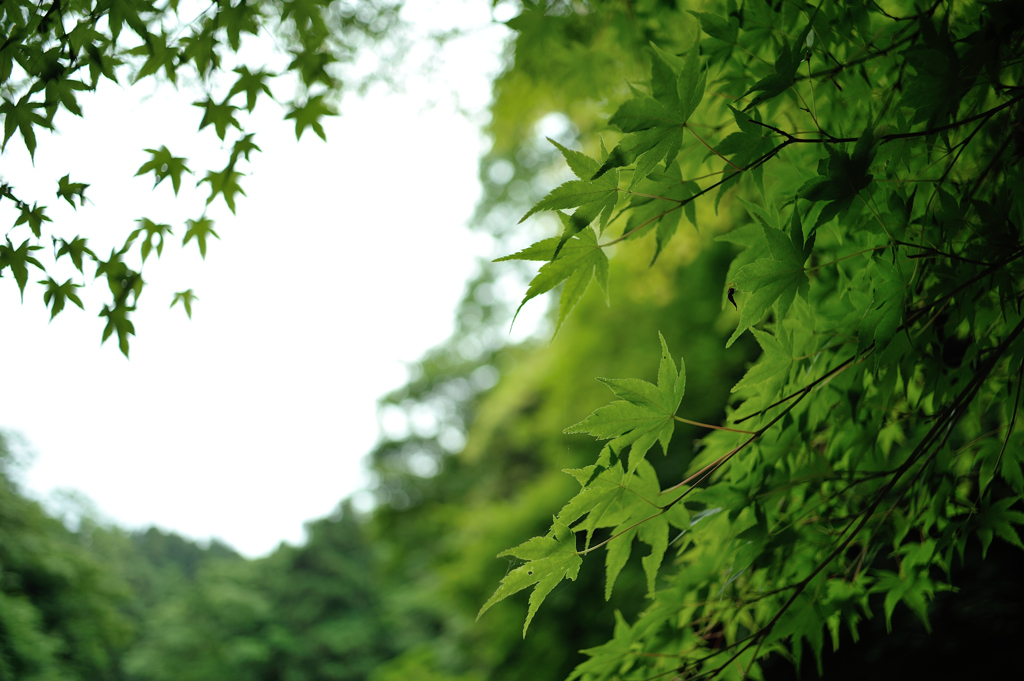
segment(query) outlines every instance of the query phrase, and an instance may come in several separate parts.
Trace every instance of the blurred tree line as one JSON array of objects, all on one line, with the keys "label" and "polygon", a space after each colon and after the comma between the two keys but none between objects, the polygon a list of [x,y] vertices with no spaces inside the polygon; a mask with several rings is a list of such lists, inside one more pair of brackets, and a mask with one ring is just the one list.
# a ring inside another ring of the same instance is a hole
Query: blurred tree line
[{"label": "blurred tree line", "polygon": [[[604,599],[604,570],[596,562],[550,595],[523,639],[524,594],[513,597],[476,622],[477,611],[512,565],[494,559],[500,551],[542,531],[578,485],[561,471],[591,463],[601,447],[590,438],[561,434],[608,399],[596,376],[641,376],[650,373],[651,341],[660,333],[687,360],[687,394],[701,396],[687,416],[704,423],[721,423],[728,392],[760,352],[748,334],[727,351],[723,350],[736,321],[722,313],[722,293],[733,248],[708,229],[675,237],[650,270],[648,254],[631,248],[612,259],[612,281],[629,282],[643,272],[643,287],[612,287],[607,302],[593,286],[551,343],[545,322],[534,340],[511,345],[507,340],[513,312],[531,273],[522,263],[481,264],[462,301],[455,335],[411,368],[409,382],[381,403],[389,425],[368,461],[374,476],[374,510],[363,514],[344,501],[333,516],[311,522],[303,546],[282,546],[266,559],[245,560],[223,544],[200,545],[158,530],[130,532],[84,520],[72,529],[24,496],[10,477],[14,458],[0,441],[0,679],[38,680],[267,681],[356,680],[497,681],[565,679],[583,659],[579,651],[608,641],[618,613],[630,621],[645,605],[646,587],[638,555],[628,563],[609,602]],[[530,229],[557,231],[553,222],[513,229],[518,219],[566,173],[545,135],[569,146],[597,139],[607,115],[645,73],[648,42],[665,42],[681,18],[674,1],[588,2],[527,2],[509,25],[515,31],[504,72],[495,80],[489,132],[494,145],[481,162],[483,196],[473,225],[495,237],[495,256],[512,252],[540,235]],[[891,636],[877,620],[863,628],[861,640],[824,659],[825,678],[930,676],[944,678],[1007,669],[1023,628],[1022,558],[997,540],[984,564],[973,545],[959,578],[963,599],[933,601],[931,635],[907,610],[898,608]],[[702,430],[682,425],[671,443],[677,456],[651,457],[661,479],[679,478]],[[768,678],[795,678],[792,666],[783,661],[765,668]],[[696,221],[711,224],[710,206],[699,206]],[[719,222],[727,222],[733,209],[723,202]]]}]

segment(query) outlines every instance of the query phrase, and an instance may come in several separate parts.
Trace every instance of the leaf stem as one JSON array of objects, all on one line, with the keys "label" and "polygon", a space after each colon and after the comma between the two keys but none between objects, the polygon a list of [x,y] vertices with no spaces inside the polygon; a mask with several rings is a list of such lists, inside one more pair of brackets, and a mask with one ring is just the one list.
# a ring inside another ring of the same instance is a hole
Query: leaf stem
[{"label": "leaf stem", "polygon": [[915,244],[898,240],[894,240],[893,244],[920,249],[927,252],[923,254],[915,254],[906,256],[910,259],[915,259],[929,257],[943,257],[980,266],[988,266],[989,262],[980,261],[967,258],[951,253],[944,252],[929,246],[919,244]]},{"label": "leaf stem", "polygon": [[744,669],[741,677],[741,681],[745,681],[748,677],[753,664],[757,658],[765,638],[759,638],[758,643],[750,660]]},{"label": "leaf stem", "polygon": [[1016,396],[1012,416],[1001,448],[996,460],[993,470],[999,469],[1000,463],[1014,429],[1016,422],[1021,399],[1021,388],[1024,381],[1024,362],[1022,362],[1018,375],[1018,383]]},{"label": "leaf stem", "polygon": [[690,420],[674,414],[673,418],[678,421],[691,425],[714,430],[724,431],[737,433],[754,435],[757,432],[713,425]]},{"label": "leaf stem", "polygon": [[653,515],[638,521],[628,527],[605,540],[595,545],[578,552],[577,550],[576,555],[582,556],[602,547],[646,522],[655,518],[665,513],[668,508],[661,508],[658,512]]},{"label": "leaf stem", "polygon": [[738,171],[744,170],[738,166],[716,150],[694,131],[692,127],[685,123],[683,127],[690,131],[690,133],[710,151]]},{"label": "leaf stem", "polygon": [[683,200],[667,197],[628,190],[619,190],[630,195],[659,200],[662,200],[682,204]]},{"label": "leaf stem", "polygon": [[812,107],[812,118],[819,130],[823,132],[821,127],[817,120],[816,113],[816,106],[815,95],[813,87],[813,79],[811,76],[811,71],[810,54],[808,54],[807,62],[808,74],[808,82],[810,87]]},{"label": "leaf stem", "polygon": [[[740,423],[756,416],[762,415],[771,409],[795,398],[799,401],[816,386],[847,368],[856,360],[857,354],[855,354],[822,376],[816,379],[806,386],[778,400],[772,404],[758,412],[749,415],[734,422]],[[773,424],[781,415],[775,418],[769,425]]]},{"label": "leaf stem", "polygon": [[[607,242],[598,245],[598,248],[604,248],[620,242],[626,239],[635,233],[653,222],[659,220],[666,215],[680,208],[684,205],[689,202],[689,199],[651,218],[634,228],[626,232],[619,237]],[[696,198],[699,194],[691,198]]]}]

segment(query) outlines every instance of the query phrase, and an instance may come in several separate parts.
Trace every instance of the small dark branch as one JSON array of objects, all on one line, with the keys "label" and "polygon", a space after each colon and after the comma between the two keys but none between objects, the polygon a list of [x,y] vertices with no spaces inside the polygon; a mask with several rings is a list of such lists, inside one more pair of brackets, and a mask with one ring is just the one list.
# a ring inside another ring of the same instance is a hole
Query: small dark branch
[{"label": "small dark branch", "polygon": [[792,134],[775,127],[766,123],[752,119],[750,119],[751,122],[761,126],[787,138],[789,140],[795,142],[799,140]]},{"label": "small dark branch", "polygon": [[915,310],[899,328],[898,331],[902,331],[908,329],[937,304],[942,303],[952,298],[961,291],[987,276],[989,276],[999,269],[1022,256],[1022,249],[1017,249],[1004,258],[990,265],[984,270],[978,274],[927,306]]},{"label": "small dark branch", "polygon": [[879,144],[900,139],[928,136],[956,128],[975,121],[989,118],[996,113],[1005,109],[1024,99],[1024,96],[1018,96],[992,109],[968,118],[953,122],[947,125],[916,132],[890,134],[880,137]]},{"label": "small dark branch", "polygon": [[992,170],[999,159],[1011,143],[1013,137],[1007,137],[996,153],[992,157],[990,161],[985,168],[972,185],[967,194],[967,201],[973,199],[978,189]]},{"label": "small dark branch", "polygon": [[[818,384],[833,377],[853,363],[857,356],[856,354],[846,360],[836,367],[804,387],[778,400],[760,411],[733,422],[739,424],[751,418],[762,415],[773,408],[782,404],[798,396],[801,398],[808,393]],[[865,352],[865,354],[873,348],[873,343]],[[776,417],[769,425],[774,424],[779,417]]]},{"label": "small dark branch", "polygon": [[868,53],[861,57],[849,61],[833,68],[816,71],[805,77],[798,77],[794,80],[800,81],[806,78],[831,78],[848,68],[854,66],[864,63],[878,57],[888,56],[889,52],[907,42],[912,42],[917,36],[917,32],[894,42],[887,48]]},{"label": "small dark branch", "polygon": [[988,121],[991,116],[986,116],[972,132],[959,144],[959,148],[954,156],[939,179],[938,184],[940,185],[945,181],[952,169],[975,136]]},{"label": "small dark branch", "polygon": [[932,15],[941,3],[942,0],[937,1],[933,6],[923,12],[920,12],[909,17],[897,17],[889,14],[874,0],[871,1],[877,11],[893,21],[902,22],[900,21],[913,22],[918,20],[924,16],[928,16]]},{"label": "small dark branch", "polygon": [[1021,399],[1021,388],[1024,381],[1024,363],[1023,361],[1018,372],[1018,376],[1016,396],[1012,415],[1005,438],[993,469],[994,470],[998,469],[999,465],[1015,426]]},{"label": "small dark branch", "polygon": [[877,11],[886,17],[894,21],[910,21],[914,20],[914,17],[896,17],[888,13],[876,2],[872,0],[872,3]]},{"label": "small dark branch", "polygon": [[[878,139],[879,144],[896,140],[930,136],[968,124],[978,120],[991,118],[995,114],[1011,106],[1024,99],[1023,94],[987,111],[943,126],[912,132],[887,134]],[[847,137],[839,138],[829,135],[825,138],[801,138],[770,125],[756,121],[751,121],[787,138],[782,146],[789,144],[802,143],[834,144],[839,143],[853,143],[859,140],[855,137]],[[760,160],[745,169],[749,169],[764,162]],[[976,134],[977,130],[969,136],[968,140]],[[764,159],[774,154],[770,152]],[[781,150],[781,146],[773,151]]]},{"label": "small dark branch", "polygon": [[691,485],[690,489],[671,502],[662,507],[662,512],[666,512],[678,503],[700,484],[742,450],[759,438],[794,408],[810,391],[817,381],[798,393],[796,400],[790,404],[768,423],[757,430],[744,442],[682,481],[660,492],[660,494],[675,490],[684,485]]},{"label": "small dark branch", "polygon": [[990,266],[991,263],[970,259],[951,253],[944,252],[931,247],[897,240],[892,241],[897,245],[924,250],[926,253],[920,254],[908,255],[908,259],[915,259],[929,257],[943,257],[959,261],[986,267]]},{"label": "small dark branch", "polygon": [[762,156],[741,169],[727,175],[722,179],[714,183],[683,200],[673,207],[647,221],[617,238],[599,245],[602,248],[621,242],[636,232],[669,213],[681,208],[728,181],[738,173],[753,169],[763,164],[773,157],[780,151],[791,143],[791,140],[786,140]]}]

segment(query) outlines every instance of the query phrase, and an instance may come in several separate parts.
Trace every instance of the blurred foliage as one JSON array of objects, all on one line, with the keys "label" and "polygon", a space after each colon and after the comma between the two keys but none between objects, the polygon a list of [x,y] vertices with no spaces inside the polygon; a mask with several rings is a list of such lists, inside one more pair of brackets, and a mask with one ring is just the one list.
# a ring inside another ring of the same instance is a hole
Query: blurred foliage
[{"label": "blurred foliage", "polygon": [[203,546],[154,528],[131,533],[84,518],[73,531],[19,491],[9,470],[15,461],[0,437],[0,680],[127,679],[142,681],[224,679],[351,680],[368,678],[373,670],[400,650],[386,606],[390,585],[380,578],[378,550],[369,543],[363,522],[344,504],[334,516],[309,523],[308,539],[301,548],[284,545],[266,559],[249,561],[216,540]]},{"label": "blurred foliage", "polygon": [[362,528],[352,513],[340,508],[337,516],[310,523],[307,543],[299,549],[285,545],[266,559],[257,561],[217,558],[214,546],[204,552],[204,560],[187,587],[172,597],[162,599],[147,614],[142,635],[125,659],[125,672],[132,678],[152,680],[236,678],[241,679],[364,679],[380,661],[393,655],[393,646],[387,634],[381,601],[385,586],[379,582],[372,548],[367,545]]},{"label": "blurred foliage", "polygon": [[39,681],[116,679],[117,660],[132,640],[133,623],[122,611],[130,602],[131,592],[90,551],[82,536],[73,534],[58,520],[51,517],[36,503],[24,497],[7,473],[14,461],[5,439],[0,436],[0,679]]}]

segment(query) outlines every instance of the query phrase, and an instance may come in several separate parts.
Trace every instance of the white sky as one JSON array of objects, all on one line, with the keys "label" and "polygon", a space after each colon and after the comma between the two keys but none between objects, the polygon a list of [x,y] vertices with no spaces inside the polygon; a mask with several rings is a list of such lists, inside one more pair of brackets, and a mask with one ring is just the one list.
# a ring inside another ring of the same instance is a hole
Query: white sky
[{"label": "white sky", "polygon": [[[147,156],[141,149],[166,145],[196,168],[221,168],[226,154],[210,128],[196,134],[201,115],[194,93],[103,85],[96,96],[84,100],[85,120],[58,116],[59,136],[40,136],[33,168],[17,135],[0,158],[0,176],[23,198],[48,204],[58,235],[84,234],[102,257],[123,240],[143,216],[175,227],[161,261],[147,260],[130,361],[121,356],[114,336],[101,348],[103,281],[91,286],[84,313],[71,305],[50,324],[39,285],[29,283],[22,306],[12,276],[0,280],[0,350],[4,359],[0,390],[0,428],[21,433],[36,456],[22,483],[39,498],[66,487],[91,497],[104,516],[127,528],[154,524],[196,538],[219,537],[249,556],[266,554],[281,541],[301,542],[304,521],[325,515],[366,481],[359,461],[377,440],[376,399],[405,382],[405,365],[451,334],[455,306],[477,255],[490,255],[490,242],[465,227],[479,194],[476,163],[486,147],[477,124],[456,113],[449,93],[457,92],[461,107],[480,113],[486,106],[507,28],[490,22],[489,2],[410,0],[406,17],[418,25],[475,27],[470,36],[452,42],[434,79],[412,78],[401,95],[376,91],[365,99],[346,97],[340,118],[328,120],[326,145],[308,129],[296,144],[293,126],[273,103],[261,103],[249,128],[263,152],[253,156],[234,217],[218,198],[209,211],[221,240],[211,242],[204,264],[194,242],[181,249],[185,219],[201,215],[207,189],[191,190],[187,176],[177,201],[167,180],[153,191],[152,176],[132,178]],[[76,211],[56,203],[56,180],[69,171],[73,181],[89,182],[87,206]],[[181,307],[167,309],[173,292],[192,287],[199,297],[190,322]],[[214,158],[208,167],[194,159]]]}]

